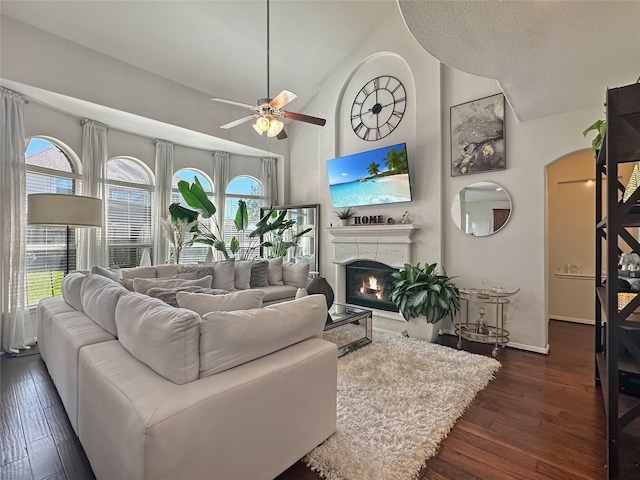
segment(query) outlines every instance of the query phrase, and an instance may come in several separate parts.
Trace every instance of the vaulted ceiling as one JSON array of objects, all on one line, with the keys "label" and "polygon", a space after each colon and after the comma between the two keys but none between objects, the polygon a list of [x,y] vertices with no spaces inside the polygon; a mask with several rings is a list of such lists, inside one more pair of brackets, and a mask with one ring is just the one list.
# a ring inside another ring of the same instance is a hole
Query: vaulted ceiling
[{"label": "vaulted ceiling", "polygon": [[[323,80],[373,28],[384,28],[387,16],[403,14],[407,25],[418,42],[429,52],[444,63],[467,72],[498,79],[518,117],[523,120],[601,104],[606,87],[632,83],[640,74],[640,1],[455,1],[357,0],[349,1],[315,0],[306,1],[272,0],[270,22],[271,97],[286,87],[300,97],[290,104],[291,110],[300,111],[315,94]],[[20,1],[2,0],[0,13],[208,94],[250,103],[266,95],[266,1]]]}]

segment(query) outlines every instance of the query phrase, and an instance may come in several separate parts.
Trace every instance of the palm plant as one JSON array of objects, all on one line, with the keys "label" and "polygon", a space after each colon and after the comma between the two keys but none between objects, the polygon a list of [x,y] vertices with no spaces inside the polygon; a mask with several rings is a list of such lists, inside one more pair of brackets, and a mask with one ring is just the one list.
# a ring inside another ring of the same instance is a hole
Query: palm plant
[{"label": "palm plant", "polygon": [[[273,207],[256,223],[255,229],[249,233],[249,245],[242,249],[237,238],[233,235],[228,248],[223,239],[217,237],[198,217],[215,219],[216,208],[208,197],[196,176],[192,184],[184,180],[178,181],[178,187],[185,202],[190,208],[184,207],[177,203],[170,204],[169,211],[173,222],[177,224],[182,221],[192,225],[191,231],[194,235],[190,243],[199,243],[211,246],[222,253],[226,259],[230,258],[229,252],[240,259],[249,259],[259,247],[268,247],[272,245],[269,241],[261,242],[261,238],[268,233],[273,232],[282,235],[295,224],[295,220],[286,220],[286,209],[278,214]],[[234,225],[238,231],[246,231],[249,225],[249,215],[247,205],[244,200],[239,200]],[[297,234],[296,239],[308,232],[309,229]],[[293,244],[283,249],[285,253]],[[216,223],[217,232],[221,231]]]},{"label": "palm plant", "polygon": [[398,152],[395,148],[389,151],[385,158],[385,164],[388,170],[394,173],[408,173],[408,162],[407,158],[406,145],[402,150]]},{"label": "palm plant", "polygon": [[375,162],[371,162],[369,166],[368,167],[368,172],[371,177],[378,175],[380,166],[379,164]]},{"label": "palm plant", "polygon": [[436,323],[449,315],[452,319],[459,309],[459,289],[450,281],[455,277],[448,277],[443,267],[441,275],[437,269],[437,263],[427,264],[422,269],[419,263],[415,266],[406,263],[401,271],[392,274],[394,278],[394,288],[389,299],[398,307],[401,314],[407,320],[424,316],[428,323]]}]

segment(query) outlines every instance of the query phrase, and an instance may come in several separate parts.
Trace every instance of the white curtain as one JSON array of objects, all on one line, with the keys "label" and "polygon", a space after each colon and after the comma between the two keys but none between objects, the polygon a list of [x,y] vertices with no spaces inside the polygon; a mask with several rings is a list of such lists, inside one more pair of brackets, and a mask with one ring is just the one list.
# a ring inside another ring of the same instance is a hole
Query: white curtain
[{"label": "white curtain", "polygon": [[163,233],[160,218],[168,218],[169,214],[168,208],[171,203],[171,195],[173,172],[174,143],[163,140],[155,140],[155,182],[154,205],[153,221],[154,227],[154,265],[162,264],[166,263],[169,258],[170,252],[170,245],[168,240]]},{"label": "white curtain", "polygon": [[214,204],[216,208],[215,223],[219,228],[220,230],[214,233],[221,239],[223,238],[225,202],[226,202],[226,190],[229,180],[229,159],[230,155],[228,152],[218,151],[213,152],[213,170],[214,174],[213,178],[214,188]]},{"label": "white curtain", "polygon": [[82,159],[82,195],[103,199],[103,221],[102,228],[77,228],[76,233],[78,238],[77,269],[89,269],[94,265],[101,265],[105,266],[108,264],[107,245],[108,234],[107,229],[106,172],[107,154],[107,129],[106,125],[90,120],[82,120],[83,130]]},{"label": "white curtain", "polygon": [[1,290],[0,295],[1,312],[0,323],[0,335],[3,352],[17,353],[20,349],[24,349],[35,343],[35,334],[30,317],[26,295],[26,231],[27,225],[26,210],[25,136],[23,118],[24,97],[7,89],[0,87],[1,104],[0,108],[0,213],[2,220],[2,235],[0,239]]},{"label": "white curtain", "polygon": [[262,206],[266,208],[277,205],[277,159],[272,157],[262,157],[262,175],[261,179],[262,187]]}]

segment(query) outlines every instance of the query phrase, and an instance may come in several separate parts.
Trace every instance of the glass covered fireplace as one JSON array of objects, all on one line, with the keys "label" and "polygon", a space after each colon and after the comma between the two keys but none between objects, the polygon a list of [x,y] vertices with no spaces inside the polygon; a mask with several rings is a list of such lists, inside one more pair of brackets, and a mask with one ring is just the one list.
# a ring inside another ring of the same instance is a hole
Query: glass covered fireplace
[{"label": "glass covered fireplace", "polygon": [[346,265],[346,302],[350,304],[387,311],[398,312],[398,308],[388,299],[393,289],[393,280],[392,273],[397,272],[398,270],[380,262],[359,260]]}]

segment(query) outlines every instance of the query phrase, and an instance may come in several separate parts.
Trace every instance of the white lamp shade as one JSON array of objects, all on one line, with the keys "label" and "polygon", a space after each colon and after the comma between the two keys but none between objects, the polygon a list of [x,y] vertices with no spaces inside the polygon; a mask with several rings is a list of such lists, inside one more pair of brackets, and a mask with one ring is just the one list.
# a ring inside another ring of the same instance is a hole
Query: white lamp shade
[{"label": "white lamp shade", "polygon": [[77,195],[55,194],[30,194],[28,197],[28,225],[37,225],[65,226],[84,227],[101,227],[103,224],[103,215],[102,200],[98,198]]}]

